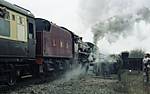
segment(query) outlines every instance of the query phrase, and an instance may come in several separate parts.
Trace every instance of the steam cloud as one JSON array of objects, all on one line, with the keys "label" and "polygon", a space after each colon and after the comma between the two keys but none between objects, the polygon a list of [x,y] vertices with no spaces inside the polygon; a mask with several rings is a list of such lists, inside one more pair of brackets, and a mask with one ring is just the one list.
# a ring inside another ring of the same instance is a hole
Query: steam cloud
[{"label": "steam cloud", "polygon": [[108,51],[111,53],[112,53],[124,50],[130,50],[136,48],[143,48],[148,51],[149,51],[150,45],[145,44],[150,40],[150,39],[148,35],[146,35],[150,33],[150,11],[149,7],[150,5],[150,1],[146,0],[82,0],[80,4],[80,15],[82,19],[83,17],[83,21],[87,27],[90,26],[92,31],[94,35],[93,40],[95,44],[102,45],[99,47],[103,49],[102,50]]},{"label": "steam cloud", "polygon": [[86,74],[86,69],[85,71],[86,67],[82,67],[82,65],[77,66],[79,67],[73,68],[73,69],[66,72],[61,79],[61,80],[66,81],[68,81],[72,79],[77,79],[81,76]]},{"label": "steam cloud", "polygon": [[141,23],[139,22],[143,21],[147,23],[149,23],[150,19],[150,10],[148,8],[144,8],[138,11],[137,12],[135,15],[119,16],[114,16],[102,22],[99,22],[95,25],[94,26],[92,29],[92,30],[94,34],[94,41],[97,45],[97,41],[101,38],[106,37],[109,43],[116,42],[116,40],[120,37],[118,36],[123,36],[125,37],[129,35],[131,31],[131,34],[134,28],[133,26],[137,23]]}]

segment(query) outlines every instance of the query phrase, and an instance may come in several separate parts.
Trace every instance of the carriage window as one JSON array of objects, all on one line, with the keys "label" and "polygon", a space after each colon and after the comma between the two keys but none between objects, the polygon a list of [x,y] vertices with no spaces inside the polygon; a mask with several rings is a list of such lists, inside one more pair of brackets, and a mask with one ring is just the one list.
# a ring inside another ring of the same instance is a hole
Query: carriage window
[{"label": "carriage window", "polygon": [[8,21],[4,19],[0,19],[0,35],[3,36],[10,37],[10,25],[9,21]]},{"label": "carriage window", "polygon": [[29,33],[32,34],[33,34],[33,24],[31,23],[29,23]]},{"label": "carriage window", "polygon": [[22,19],[23,18],[19,16],[19,23],[22,24],[23,23]]},{"label": "carriage window", "polygon": [[34,28],[32,23],[29,23],[29,36],[30,40],[32,38],[34,38]]},{"label": "carriage window", "polygon": [[[0,17],[4,19],[0,19],[0,35],[3,36],[10,37],[10,22],[8,21],[9,19],[9,12],[5,10],[7,9],[4,8],[0,8]],[[6,19],[8,20],[5,20]]]},{"label": "carriage window", "polygon": [[15,21],[15,15],[12,15],[12,20]]}]

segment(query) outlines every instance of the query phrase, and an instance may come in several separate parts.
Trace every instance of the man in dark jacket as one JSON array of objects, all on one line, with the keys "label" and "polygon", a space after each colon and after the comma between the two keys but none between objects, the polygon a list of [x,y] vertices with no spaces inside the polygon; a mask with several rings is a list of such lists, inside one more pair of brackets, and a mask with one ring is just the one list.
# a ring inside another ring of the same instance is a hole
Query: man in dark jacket
[{"label": "man in dark jacket", "polygon": [[119,55],[118,57],[116,67],[117,65],[117,70],[118,80],[121,81],[121,76],[123,63],[121,56]]}]

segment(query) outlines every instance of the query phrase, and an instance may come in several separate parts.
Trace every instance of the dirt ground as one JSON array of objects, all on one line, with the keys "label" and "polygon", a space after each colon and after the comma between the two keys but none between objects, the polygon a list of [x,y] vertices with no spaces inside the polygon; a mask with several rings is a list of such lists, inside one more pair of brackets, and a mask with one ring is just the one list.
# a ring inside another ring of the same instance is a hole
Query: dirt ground
[{"label": "dirt ground", "polygon": [[[52,81],[46,82],[48,83],[36,84],[31,84],[12,90],[6,94],[150,94],[150,84],[146,85],[143,82],[142,77],[142,73],[134,72],[136,73],[130,73],[126,72],[122,74],[122,81],[120,82],[115,78],[118,76],[112,76],[109,78],[104,78],[100,76],[96,76],[87,74],[81,75],[74,77],[74,75],[71,76],[74,78],[67,79],[63,78]],[[2,94],[4,94],[3,92]],[[68,75],[67,76],[68,78]]]},{"label": "dirt ground", "polygon": [[21,88],[17,90],[15,90],[9,93],[12,94],[127,94],[123,92],[119,92],[115,91],[115,85],[113,85],[117,83],[116,80],[106,79],[101,79],[100,77],[85,75],[87,76],[83,76],[73,79],[68,80],[60,79],[59,81],[59,79],[52,82],[42,84],[38,85],[31,85],[27,87]]}]

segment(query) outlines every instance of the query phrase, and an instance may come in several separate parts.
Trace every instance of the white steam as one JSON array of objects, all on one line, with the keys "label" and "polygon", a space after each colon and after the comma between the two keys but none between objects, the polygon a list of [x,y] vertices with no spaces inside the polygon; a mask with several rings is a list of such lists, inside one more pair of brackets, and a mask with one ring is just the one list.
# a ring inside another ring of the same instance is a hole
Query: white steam
[{"label": "white steam", "polygon": [[83,68],[82,65],[77,66],[79,67],[74,68],[71,70],[65,73],[62,79],[62,80],[67,81],[71,80],[72,79],[76,79],[80,77],[81,75],[85,74],[86,71],[84,66]]},{"label": "white steam", "polygon": [[[150,10],[147,8],[142,8],[144,9],[140,9],[135,15],[131,15],[120,17],[116,17],[116,16],[103,22],[102,24],[100,23],[94,27],[93,32],[95,35],[94,40],[95,38],[95,43],[98,41],[100,45],[105,44],[100,48],[104,48],[102,47],[106,48],[102,50],[108,49],[106,50],[112,53],[119,52],[120,52],[124,50],[131,50],[137,48],[144,49],[145,51],[149,51],[150,45],[148,45],[148,41],[150,41],[150,36],[149,38],[148,33],[150,33],[150,22],[149,24],[150,18]],[[98,40],[102,39],[101,41]]]},{"label": "white steam", "polygon": [[83,21],[87,27],[90,26],[94,35],[94,42],[97,43],[101,51],[112,53],[120,52],[125,50],[129,50],[133,49],[138,48],[144,49],[146,51],[150,51],[150,45],[148,45],[148,43],[150,40],[149,34],[150,32],[150,9],[149,11],[150,5],[150,1],[148,0],[82,0],[80,4],[80,8],[79,12],[82,19],[83,17]]}]

